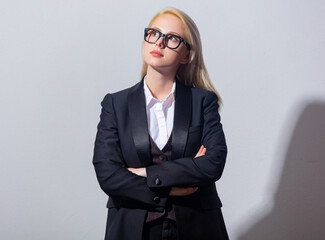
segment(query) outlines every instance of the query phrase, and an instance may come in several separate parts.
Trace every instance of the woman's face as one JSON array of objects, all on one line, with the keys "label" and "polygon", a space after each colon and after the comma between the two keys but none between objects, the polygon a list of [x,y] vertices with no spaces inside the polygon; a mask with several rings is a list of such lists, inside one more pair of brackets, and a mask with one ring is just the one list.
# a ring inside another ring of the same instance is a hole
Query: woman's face
[{"label": "woman's face", "polygon": [[[189,51],[186,47],[184,43],[181,43],[178,48],[174,49],[170,49],[166,47],[163,43],[163,37],[160,37],[157,42],[153,43],[144,42],[143,51],[143,55],[144,61],[148,64],[148,68],[153,68],[160,72],[163,71],[176,72],[180,64],[184,64],[188,63],[189,59]],[[163,14],[155,19],[150,27],[158,30],[162,33],[165,34],[169,33],[177,35],[185,39],[186,34],[185,27],[181,20],[177,17],[171,14]]]}]

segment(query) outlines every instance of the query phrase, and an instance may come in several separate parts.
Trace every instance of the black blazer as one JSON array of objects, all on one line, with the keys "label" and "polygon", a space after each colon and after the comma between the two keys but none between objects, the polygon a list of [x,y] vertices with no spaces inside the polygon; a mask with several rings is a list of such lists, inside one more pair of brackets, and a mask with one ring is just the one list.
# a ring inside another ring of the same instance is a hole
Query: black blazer
[{"label": "black blazer", "polygon": [[[227,152],[227,148],[218,110],[218,97],[212,92],[196,88],[190,88],[176,81],[176,88],[174,122],[172,134],[172,160],[158,165],[153,165],[151,157],[144,91],[143,86],[144,80],[132,87],[113,94],[107,94],[102,102],[102,110],[95,143],[93,163],[99,183],[102,189],[109,197],[107,207],[109,207],[106,232],[106,239],[115,240],[141,240],[143,225],[145,221],[147,210],[163,211],[168,198],[172,201],[176,216],[179,238],[188,240],[195,239],[228,239],[220,208],[221,204],[216,190],[215,183],[221,176],[224,168]],[[182,197],[168,197],[171,186],[199,186],[198,191],[191,195]],[[129,167],[137,168],[146,166],[147,178],[138,176],[125,169]],[[207,153],[203,156],[193,159],[202,144],[207,148]]]}]

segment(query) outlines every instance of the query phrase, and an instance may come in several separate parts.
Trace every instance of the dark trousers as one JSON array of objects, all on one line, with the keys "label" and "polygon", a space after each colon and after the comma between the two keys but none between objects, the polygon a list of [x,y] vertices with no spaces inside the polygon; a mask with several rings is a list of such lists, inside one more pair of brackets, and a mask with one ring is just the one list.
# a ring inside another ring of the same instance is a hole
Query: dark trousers
[{"label": "dark trousers", "polygon": [[155,220],[144,224],[143,235],[142,239],[145,240],[178,240],[177,233],[176,222],[173,220],[166,218],[159,218]]}]

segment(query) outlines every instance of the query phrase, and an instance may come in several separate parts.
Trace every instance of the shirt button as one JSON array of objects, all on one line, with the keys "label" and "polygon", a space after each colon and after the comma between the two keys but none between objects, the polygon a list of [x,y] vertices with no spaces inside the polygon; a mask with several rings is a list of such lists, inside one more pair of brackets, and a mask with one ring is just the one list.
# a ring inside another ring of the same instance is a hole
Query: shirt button
[{"label": "shirt button", "polygon": [[154,200],[154,202],[158,204],[159,202],[160,204],[160,198],[157,196],[155,196],[153,200]]},{"label": "shirt button", "polygon": [[158,178],[155,179],[155,184],[158,185],[162,184],[161,183],[161,180]]}]

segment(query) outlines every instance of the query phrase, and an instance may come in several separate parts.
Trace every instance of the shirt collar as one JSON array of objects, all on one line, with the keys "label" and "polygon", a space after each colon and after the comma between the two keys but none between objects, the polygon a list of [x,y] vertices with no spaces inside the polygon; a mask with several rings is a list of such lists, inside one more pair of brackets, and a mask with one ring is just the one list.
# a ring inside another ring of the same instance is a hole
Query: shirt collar
[{"label": "shirt collar", "polygon": [[164,101],[162,101],[152,96],[152,94],[146,83],[146,76],[144,79],[144,90],[146,101],[146,106],[147,106],[151,103],[153,104],[157,102],[163,103],[163,105],[170,103],[170,104],[174,101],[175,97],[175,89],[176,85],[175,80],[172,87],[172,88],[170,92]]}]

